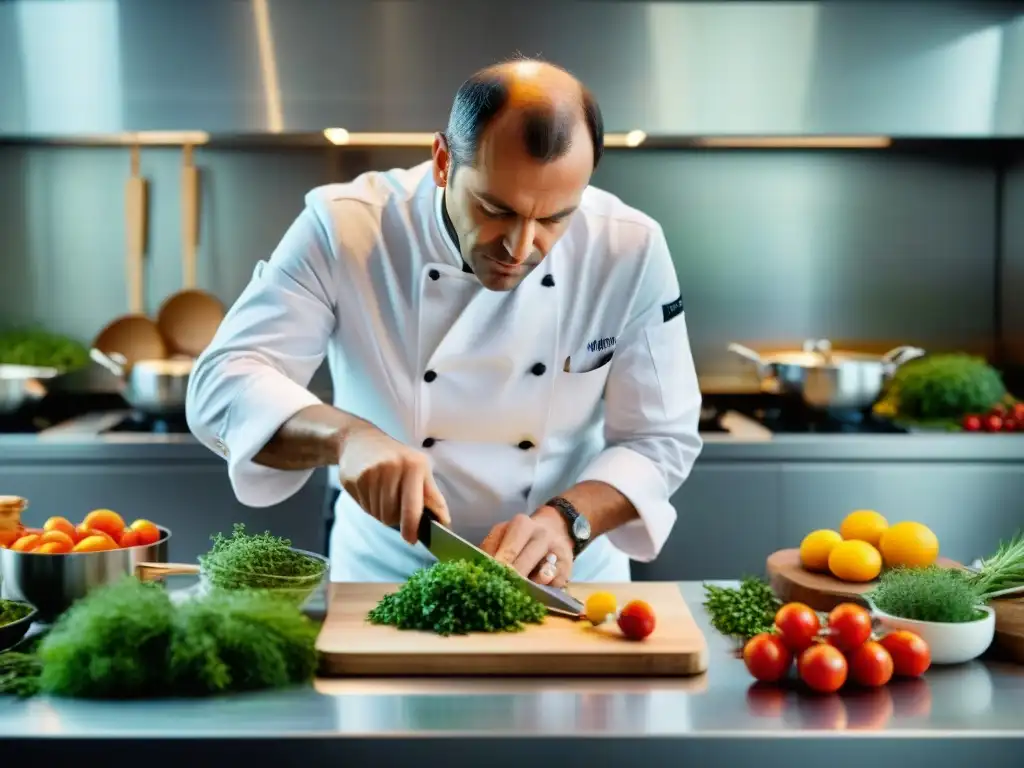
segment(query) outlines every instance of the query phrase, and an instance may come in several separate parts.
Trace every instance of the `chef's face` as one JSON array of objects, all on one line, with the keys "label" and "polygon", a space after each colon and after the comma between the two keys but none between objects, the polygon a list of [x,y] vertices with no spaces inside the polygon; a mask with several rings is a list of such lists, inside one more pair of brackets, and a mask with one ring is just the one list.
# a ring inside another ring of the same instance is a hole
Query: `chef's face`
[{"label": "chef's face", "polygon": [[497,291],[507,291],[516,288],[547,255],[564,233],[588,183],[593,169],[593,147],[585,126],[582,121],[567,154],[546,164],[530,158],[523,145],[518,125],[504,126],[498,121],[486,131],[473,164],[459,165],[454,175],[444,138],[439,135],[434,142],[434,180],[446,189],[445,196],[448,214],[457,233],[463,258],[486,288]]}]

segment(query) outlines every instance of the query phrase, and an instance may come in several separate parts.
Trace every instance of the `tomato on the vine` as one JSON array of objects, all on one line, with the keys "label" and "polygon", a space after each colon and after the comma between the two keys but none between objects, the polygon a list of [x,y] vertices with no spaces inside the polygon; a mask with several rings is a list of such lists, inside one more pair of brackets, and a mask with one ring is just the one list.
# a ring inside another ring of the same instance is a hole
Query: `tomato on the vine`
[{"label": "tomato on the vine", "polygon": [[891,656],[893,663],[895,675],[903,677],[919,677],[929,668],[931,661],[930,650],[926,642],[919,636],[912,632],[904,630],[898,630],[885,635],[879,642]]},{"label": "tomato on the vine", "polygon": [[823,643],[819,643],[807,648],[800,656],[798,664],[799,675],[806,685],[816,692],[823,693],[831,693],[840,689],[846,681],[848,672],[848,665],[845,657],[836,647]]},{"label": "tomato on the vine", "polygon": [[857,684],[866,687],[877,687],[884,686],[892,678],[894,669],[893,659],[887,650],[878,642],[870,641],[860,646],[848,655],[849,677]]},{"label": "tomato on the vine", "polygon": [[761,633],[750,639],[745,645],[743,651],[743,659],[747,669],[754,678],[763,682],[776,682],[784,677],[788,672],[792,665],[793,656],[778,635],[767,633]]},{"label": "tomato on the vine", "polygon": [[812,645],[821,627],[819,617],[815,611],[803,603],[793,602],[782,606],[776,614],[774,622],[784,644],[794,653],[800,653]]},{"label": "tomato on the vine", "polygon": [[829,642],[844,652],[849,652],[858,648],[870,639],[872,626],[872,621],[870,613],[862,607],[853,603],[842,603],[834,608],[830,613],[827,621]]}]

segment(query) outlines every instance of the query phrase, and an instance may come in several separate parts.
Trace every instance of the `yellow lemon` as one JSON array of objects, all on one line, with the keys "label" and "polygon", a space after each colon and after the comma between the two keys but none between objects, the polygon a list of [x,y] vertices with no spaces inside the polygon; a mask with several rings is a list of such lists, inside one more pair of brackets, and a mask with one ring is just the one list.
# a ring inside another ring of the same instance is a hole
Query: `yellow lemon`
[{"label": "yellow lemon", "polygon": [[882,566],[882,556],[876,548],[866,542],[858,540],[847,540],[838,544],[833,548],[828,561],[829,569],[834,576],[841,580],[849,582],[867,582],[876,578],[880,573]]},{"label": "yellow lemon", "polygon": [[939,552],[939,542],[936,536],[927,526],[917,522],[905,521],[897,523],[886,530],[880,540],[880,550],[887,566],[925,567],[933,564],[937,559]]},{"label": "yellow lemon", "polygon": [[823,572],[828,570],[829,557],[834,547],[844,539],[837,531],[826,529],[820,529],[807,534],[801,542],[799,550],[801,564],[806,570]]},{"label": "yellow lemon", "polygon": [[588,620],[593,624],[597,625],[614,618],[617,610],[617,602],[615,597],[612,593],[599,591],[591,594],[587,599],[585,605],[585,613]]},{"label": "yellow lemon", "polygon": [[858,510],[852,512],[845,517],[840,526],[840,532],[844,540],[858,540],[866,542],[877,548],[882,535],[888,527],[888,523],[885,517],[873,510]]}]

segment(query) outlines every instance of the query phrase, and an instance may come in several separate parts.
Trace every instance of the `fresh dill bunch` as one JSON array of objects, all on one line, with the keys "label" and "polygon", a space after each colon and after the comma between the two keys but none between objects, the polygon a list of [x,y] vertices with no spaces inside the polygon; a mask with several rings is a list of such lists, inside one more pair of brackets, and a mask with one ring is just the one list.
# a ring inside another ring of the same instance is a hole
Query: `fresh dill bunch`
[{"label": "fresh dill bunch", "polygon": [[296,585],[288,580],[302,583],[317,582],[323,575],[327,567],[322,561],[311,558],[293,549],[290,540],[272,535],[269,531],[259,534],[251,535],[246,533],[244,523],[235,523],[231,538],[218,534],[212,537],[213,544],[209,552],[199,559],[210,584],[217,588],[229,590],[250,589],[273,589]]},{"label": "fresh dill bunch", "polygon": [[370,623],[396,626],[400,629],[431,631],[441,635],[464,634],[483,632],[520,631],[528,623],[540,623],[546,614],[546,607],[521,589],[517,578],[506,565],[492,561],[476,562],[460,560],[439,563],[418,570],[395,592],[386,595],[368,614]]},{"label": "fresh dill bunch", "polygon": [[977,608],[982,601],[967,572],[953,568],[944,568],[934,565],[923,568],[896,568],[883,572],[876,587],[867,595],[878,609],[893,616],[914,620],[944,623],[961,623],[977,620],[982,614]]}]

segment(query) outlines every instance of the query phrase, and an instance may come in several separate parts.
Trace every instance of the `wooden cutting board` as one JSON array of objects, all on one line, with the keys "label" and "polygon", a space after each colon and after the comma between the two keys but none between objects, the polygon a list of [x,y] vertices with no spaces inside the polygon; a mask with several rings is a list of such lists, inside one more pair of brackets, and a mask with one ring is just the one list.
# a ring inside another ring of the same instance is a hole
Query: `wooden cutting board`
[{"label": "wooden cutting board", "polygon": [[996,631],[993,645],[1008,659],[1020,664],[1024,664],[1024,597],[1012,599],[999,599],[991,601],[991,606],[996,612]]},{"label": "wooden cutting board", "polygon": [[443,637],[429,632],[404,631],[368,623],[365,617],[386,593],[396,590],[399,585],[376,583],[331,583],[327,616],[317,642],[323,676],[464,676],[469,675],[532,676],[694,676],[707,670],[708,655],[706,642],[675,582],[635,582],[622,584],[582,584],[571,587],[572,594],[582,601],[595,590],[608,590],[617,596],[620,606],[631,599],[646,600],[656,612],[656,630],[642,642],[626,640],[613,622],[596,628],[585,622],[549,615],[541,625],[528,625],[524,632],[490,633]]},{"label": "wooden cutting board", "polygon": [[[844,582],[828,574],[811,572],[801,567],[798,549],[785,549],[776,552],[768,557],[766,567],[770,585],[777,596],[784,602],[801,602],[818,611],[829,612],[840,603],[850,601],[859,601],[862,595],[877,586],[877,580],[861,583]],[[944,567],[961,567],[959,563],[945,558],[939,558],[937,564]]]}]

